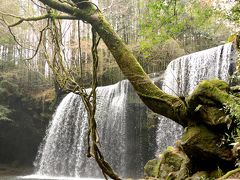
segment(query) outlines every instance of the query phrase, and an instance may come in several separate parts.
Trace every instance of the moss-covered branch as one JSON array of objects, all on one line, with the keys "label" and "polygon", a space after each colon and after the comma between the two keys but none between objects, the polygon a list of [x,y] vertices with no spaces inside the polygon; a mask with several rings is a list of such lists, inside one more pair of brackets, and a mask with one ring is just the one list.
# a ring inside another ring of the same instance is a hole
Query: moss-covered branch
[{"label": "moss-covered branch", "polygon": [[221,80],[214,79],[216,80],[207,80],[200,82],[198,86],[195,89],[191,96],[187,98],[187,102],[189,109],[190,112],[198,114],[201,121],[207,124],[212,125],[217,125],[224,124],[228,125],[232,123],[232,118],[236,119],[240,119],[240,103],[239,105],[240,100],[238,97],[231,95],[230,90],[230,88],[227,83]]},{"label": "moss-covered branch", "polygon": [[156,113],[160,114],[172,119],[178,123],[186,126],[187,114],[187,110],[184,102],[180,98],[169,95],[160,90],[153,82],[144,71],[133,54],[116,33],[104,17],[102,13],[93,5],[88,6],[84,8],[77,8],[80,6],[74,6],[54,0],[40,0],[42,3],[60,11],[67,13],[91,24],[103,40],[111,52],[120,68],[123,73],[126,77],[132,84],[138,94],[145,104]]},{"label": "moss-covered branch", "polygon": [[111,52],[115,58],[119,66],[123,73],[128,79],[132,84],[138,94],[146,105],[155,112],[163,115],[172,119],[181,124],[186,123],[181,120],[186,118],[186,108],[184,103],[181,99],[169,95],[160,90],[153,82],[144,71],[141,66],[128,48],[119,37],[113,30],[109,24],[102,15],[98,12],[98,18],[92,24],[106,44]]},{"label": "moss-covered branch", "polygon": [[240,168],[236,168],[238,169],[235,169],[231,171],[230,171],[220,178],[217,180],[222,180],[227,179],[231,176],[239,172],[240,172]]},{"label": "moss-covered branch", "polygon": [[[94,15],[96,10],[96,7],[95,6],[91,6],[88,8],[84,9],[80,9],[77,5],[77,3],[72,5],[73,4],[65,3],[67,2],[63,2],[56,0],[38,0],[41,2],[45,5],[46,5],[52,8],[61,12],[67,13],[68,14],[72,16],[75,16],[77,19],[85,21],[90,23],[90,21],[94,19]],[[86,0],[85,2],[87,2]]]}]

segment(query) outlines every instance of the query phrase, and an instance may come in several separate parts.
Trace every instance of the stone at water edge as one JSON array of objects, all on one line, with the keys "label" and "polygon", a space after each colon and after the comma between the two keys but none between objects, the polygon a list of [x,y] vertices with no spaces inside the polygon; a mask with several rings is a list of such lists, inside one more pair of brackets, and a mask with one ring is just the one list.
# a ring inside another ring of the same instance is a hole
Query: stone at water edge
[{"label": "stone at water edge", "polygon": [[181,151],[177,148],[168,148],[161,156],[161,158],[151,160],[145,165],[144,169],[144,173],[147,178],[151,177],[162,179],[169,179],[167,178],[174,179],[186,179],[189,175],[189,169],[191,168],[190,161],[186,154]]},{"label": "stone at water edge", "polygon": [[218,135],[214,134],[211,130],[207,129],[204,125],[200,125],[196,126],[191,126],[186,129],[186,131],[182,137],[177,143],[177,148],[169,148],[158,158],[151,160],[145,165],[144,170],[144,174],[147,179],[157,178],[158,179],[172,179],[183,180],[187,179],[191,180],[197,177],[214,177],[218,178],[221,175],[216,175],[215,171],[219,168],[224,169],[226,165],[233,164],[234,160],[231,150],[225,147],[216,146],[216,143],[220,142]]},{"label": "stone at water edge", "polygon": [[206,162],[211,163],[211,160],[215,160],[214,162],[218,161],[233,162],[234,160],[231,149],[227,148],[223,146],[220,146],[221,141],[221,137],[217,135],[203,125],[197,125],[199,126],[194,126],[188,127],[186,132],[183,135],[180,141],[182,147],[184,152],[190,156],[191,156],[191,160],[195,160],[199,162]]},{"label": "stone at water edge", "polygon": [[160,164],[161,163],[161,159],[156,158],[156,159],[149,160],[145,166],[144,167],[144,176],[147,177],[158,177]]}]

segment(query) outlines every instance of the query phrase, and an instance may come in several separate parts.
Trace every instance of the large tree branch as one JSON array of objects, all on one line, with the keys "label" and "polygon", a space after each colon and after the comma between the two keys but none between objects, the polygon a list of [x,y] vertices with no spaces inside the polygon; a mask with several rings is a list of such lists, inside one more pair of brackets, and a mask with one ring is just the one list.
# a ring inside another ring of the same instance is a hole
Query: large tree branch
[{"label": "large tree branch", "polygon": [[[92,16],[96,10],[96,7],[94,6],[88,6],[92,8],[88,8],[82,9],[78,8],[77,4],[81,2],[83,2],[80,0],[75,0],[76,6],[70,5],[72,4],[62,2],[55,0],[39,0],[39,1],[48,6],[61,12],[64,12],[71,15],[76,17],[80,20],[82,20],[90,23],[91,22],[93,17]],[[84,1],[85,2],[91,2],[89,1]]]},{"label": "large tree branch", "polygon": [[157,87],[149,77],[144,71],[139,63],[127,46],[123,42],[100,13],[99,14],[95,21],[91,23],[96,30],[104,41],[116,60],[119,66],[123,73],[132,84],[134,88],[137,92],[140,97],[147,106],[155,112],[170,118],[182,125],[186,125],[186,122],[183,122],[183,120],[187,120],[187,109],[184,103],[180,98],[169,95],[165,93]]},{"label": "large tree branch", "polygon": [[187,122],[187,108],[184,102],[180,98],[169,95],[165,93],[157,87],[144,71],[139,63],[127,46],[123,42],[103,16],[101,12],[97,10],[95,6],[92,5],[85,8],[80,9],[58,1],[54,0],[38,0],[52,8],[69,14],[79,19],[87,22],[91,24],[103,40],[114,57],[121,70],[126,77],[131,83],[138,94],[145,104],[152,110],[157,113],[165,116],[172,119],[178,123],[186,126]]}]

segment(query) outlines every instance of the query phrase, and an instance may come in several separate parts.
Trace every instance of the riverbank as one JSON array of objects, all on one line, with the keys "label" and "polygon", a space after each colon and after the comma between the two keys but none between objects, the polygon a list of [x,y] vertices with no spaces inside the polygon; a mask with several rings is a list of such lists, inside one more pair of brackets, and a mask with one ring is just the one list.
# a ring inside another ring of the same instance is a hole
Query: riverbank
[{"label": "riverbank", "polygon": [[11,175],[18,176],[23,176],[27,175],[32,174],[34,170],[33,167],[29,166],[23,166],[19,167],[12,165],[0,164],[0,177],[3,176],[11,176],[9,175],[13,176]]}]

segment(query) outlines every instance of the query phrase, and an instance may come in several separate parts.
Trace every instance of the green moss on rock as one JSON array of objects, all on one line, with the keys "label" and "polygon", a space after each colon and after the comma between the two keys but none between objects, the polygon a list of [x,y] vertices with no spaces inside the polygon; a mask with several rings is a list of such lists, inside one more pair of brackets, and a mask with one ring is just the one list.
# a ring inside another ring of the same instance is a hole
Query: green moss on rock
[{"label": "green moss on rock", "polygon": [[[213,79],[215,80],[207,80],[201,81],[194,91],[193,92],[187,99],[188,109],[189,107],[189,112],[195,112],[197,119],[201,121],[201,123],[205,123],[212,126],[221,125],[227,125],[224,127],[226,127],[231,124],[233,117],[236,119],[235,117],[239,118],[240,120],[240,99],[230,94],[229,93],[230,89],[227,83],[221,80]],[[227,109],[232,109],[228,113]]]},{"label": "green moss on rock", "polygon": [[195,162],[200,166],[207,168],[212,167],[210,168],[215,168],[217,162],[221,163],[222,162],[230,162],[234,161],[234,158],[232,152],[230,148],[224,146],[220,146],[221,138],[222,137],[207,128],[206,126],[202,125],[198,125],[196,126],[192,126],[187,128],[186,132],[183,135],[180,142],[184,152],[192,158],[190,159]]},{"label": "green moss on rock", "polygon": [[159,169],[161,161],[160,159],[152,159],[154,160],[149,160],[145,166],[144,167],[144,176],[147,177],[158,177]]},{"label": "green moss on rock", "polygon": [[176,148],[169,148],[162,154],[160,159],[155,159],[148,162],[144,168],[145,176],[150,177],[152,177],[160,179],[187,179],[185,178],[189,176],[189,169],[191,168],[190,161],[186,154]]},{"label": "green moss on rock", "polygon": [[229,86],[225,81],[217,79],[212,79],[207,81],[210,83],[215,87],[222,91],[229,92],[230,88]]},{"label": "green moss on rock", "polygon": [[205,120],[204,121],[206,124],[214,126],[217,125],[231,124],[232,123],[232,119],[222,110],[221,110],[218,108],[214,107],[202,106],[201,109],[201,118]]}]

